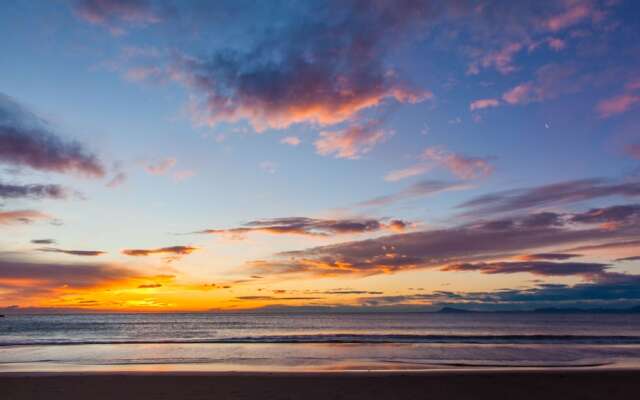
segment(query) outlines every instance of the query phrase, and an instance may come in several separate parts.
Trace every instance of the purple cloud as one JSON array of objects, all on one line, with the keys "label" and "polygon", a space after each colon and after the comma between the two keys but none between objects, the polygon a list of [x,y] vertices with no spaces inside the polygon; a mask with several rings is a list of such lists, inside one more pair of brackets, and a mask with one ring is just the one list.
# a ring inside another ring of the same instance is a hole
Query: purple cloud
[{"label": "purple cloud", "polygon": [[18,199],[22,198],[37,199],[42,199],[46,198],[55,199],[67,199],[73,192],[63,186],[52,184],[40,184],[18,185],[6,184],[0,183],[0,198],[9,199]]},{"label": "purple cloud", "polygon": [[90,177],[102,177],[105,173],[105,169],[95,155],[86,150],[80,143],[73,141],[65,141],[54,134],[43,120],[23,107],[10,97],[0,93],[0,156],[0,163],[4,163],[19,167],[27,167],[42,171],[66,173],[75,173]]},{"label": "purple cloud", "polygon": [[73,3],[73,10],[78,17],[89,23],[96,25],[103,26],[109,29],[112,34],[117,35],[124,33],[124,26],[155,24],[162,21],[162,11],[153,5],[152,1],[144,0],[75,0]]},{"label": "purple cloud", "polygon": [[439,269],[443,271],[464,272],[475,271],[487,274],[500,274],[529,273],[534,275],[549,276],[581,276],[590,281],[601,279],[603,274],[606,274],[607,265],[598,263],[564,262],[540,261],[519,261],[515,262],[489,262],[450,264]]},{"label": "purple cloud", "polygon": [[336,158],[357,159],[369,152],[378,144],[385,141],[391,136],[391,132],[381,127],[379,121],[373,121],[365,124],[353,125],[341,130],[331,131],[321,131],[318,138],[314,143],[317,153],[324,156],[328,156],[332,155]]},{"label": "purple cloud", "polygon": [[[581,213],[563,215],[544,213],[542,218],[535,214],[490,221],[478,221],[466,225],[444,229],[404,233],[367,240],[348,242],[334,245],[315,247],[303,250],[279,253],[272,260],[260,260],[249,263],[248,267],[260,274],[287,274],[298,273],[314,275],[369,275],[418,269],[442,267],[447,265],[495,261],[523,254],[537,254],[539,249],[559,248],[582,243],[594,244],[608,240],[616,239],[628,241],[637,238],[640,233],[637,224],[622,224],[604,229],[592,224],[600,221],[582,221],[576,225],[572,218]],[[544,261],[521,261],[529,263]]]},{"label": "purple cloud", "polygon": [[391,220],[387,222],[375,219],[348,218],[342,219],[319,219],[303,217],[289,217],[287,218],[276,218],[251,221],[238,228],[222,229],[210,229],[199,231],[194,233],[226,235],[239,239],[244,237],[247,233],[258,232],[280,235],[327,236],[345,234],[354,234],[381,231],[382,230],[402,231],[410,224],[401,220]]},{"label": "purple cloud", "polygon": [[377,197],[358,203],[357,206],[362,207],[377,207],[389,205],[400,201],[423,197],[451,190],[460,190],[468,187],[458,182],[434,181],[425,180],[415,183],[396,193]]},{"label": "purple cloud", "polygon": [[640,196],[640,182],[615,182],[603,179],[584,179],[582,180],[568,181],[535,187],[498,192],[478,197],[457,206],[466,209],[472,214],[503,213],[534,208],[542,208],[569,204],[598,198],[615,196],[630,197]]}]

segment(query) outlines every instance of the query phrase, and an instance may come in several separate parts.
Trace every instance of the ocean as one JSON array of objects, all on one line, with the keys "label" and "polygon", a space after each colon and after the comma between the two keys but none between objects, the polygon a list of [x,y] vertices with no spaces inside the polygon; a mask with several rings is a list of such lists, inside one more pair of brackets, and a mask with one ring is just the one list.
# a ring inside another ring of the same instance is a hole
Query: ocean
[{"label": "ocean", "polygon": [[501,368],[625,367],[640,365],[640,314],[571,314],[493,313],[448,314],[434,313],[282,314],[203,314],[110,314],[88,315],[11,315],[0,319],[0,371],[159,371],[274,371],[407,370]]}]

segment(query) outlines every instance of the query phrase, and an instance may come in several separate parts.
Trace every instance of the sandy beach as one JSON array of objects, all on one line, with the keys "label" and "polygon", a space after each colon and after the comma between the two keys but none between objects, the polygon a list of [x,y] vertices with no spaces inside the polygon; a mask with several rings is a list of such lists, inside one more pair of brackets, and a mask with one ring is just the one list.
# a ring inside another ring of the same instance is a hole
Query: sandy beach
[{"label": "sandy beach", "polygon": [[403,373],[279,373],[275,374],[257,373],[132,373],[5,373],[0,375],[0,384],[3,399],[10,400],[45,399],[50,400],[63,399],[67,400],[134,399],[257,399],[270,400],[299,399],[417,399],[421,398],[440,399],[519,399],[523,400],[586,399],[630,399],[635,397],[640,389],[640,370],[556,370],[552,371],[444,371]]}]

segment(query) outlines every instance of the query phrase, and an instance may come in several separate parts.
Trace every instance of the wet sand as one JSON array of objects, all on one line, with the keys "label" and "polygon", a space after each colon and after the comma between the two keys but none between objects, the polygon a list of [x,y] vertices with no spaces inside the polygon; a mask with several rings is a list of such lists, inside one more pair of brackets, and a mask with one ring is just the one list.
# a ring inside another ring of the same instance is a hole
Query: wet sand
[{"label": "wet sand", "polygon": [[322,373],[147,373],[0,373],[0,397],[5,400],[45,399],[83,400],[167,399],[250,399],[273,400],[298,399],[309,400],[348,399],[475,399],[563,400],[578,399],[634,399],[640,391],[640,370],[591,370],[515,371],[453,371],[373,373],[334,372]]}]

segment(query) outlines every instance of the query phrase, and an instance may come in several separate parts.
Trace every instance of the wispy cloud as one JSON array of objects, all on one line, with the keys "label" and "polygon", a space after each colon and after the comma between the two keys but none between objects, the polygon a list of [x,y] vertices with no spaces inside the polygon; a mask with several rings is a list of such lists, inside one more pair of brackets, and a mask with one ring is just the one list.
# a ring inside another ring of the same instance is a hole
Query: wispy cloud
[{"label": "wispy cloud", "polygon": [[465,202],[457,207],[467,209],[471,213],[478,215],[496,213],[503,213],[534,208],[542,208],[568,204],[604,197],[618,196],[631,197],[640,196],[640,182],[618,182],[602,179],[595,178],[562,182],[535,187],[503,191],[480,196]]},{"label": "wispy cloud", "polygon": [[470,110],[473,111],[487,108],[496,107],[499,105],[499,100],[491,98],[487,98],[489,99],[481,99],[471,102],[470,106]]},{"label": "wispy cloud", "polygon": [[275,162],[266,160],[268,161],[264,161],[259,164],[260,169],[264,171],[269,174],[275,174],[277,171],[277,165]]},{"label": "wispy cloud", "polygon": [[154,255],[177,256],[183,256],[188,255],[199,249],[198,247],[188,246],[172,246],[168,247],[149,249],[126,249],[122,250],[122,254],[129,256],[140,257],[144,257]]},{"label": "wispy cloud", "polygon": [[17,223],[30,223],[39,220],[50,220],[51,217],[41,212],[33,210],[14,210],[12,211],[0,211],[0,225],[3,225]]},{"label": "wispy cloud", "polygon": [[74,13],[80,18],[89,23],[105,27],[114,35],[119,35],[124,33],[126,27],[137,25],[146,25],[160,22],[162,19],[161,11],[155,7],[151,0],[76,0],[72,2]]},{"label": "wispy cloud", "polygon": [[477,61],[475,61],[468,66],[467,73],[471,75],[475,75],[479,73],[482,68],[488,68],[492,67],[499,71],[502,74],[508,74],[518,70],[513,63],[513,59],[518,52],[524,48],[523,44],[519,42],[512,42],[505,45],[497,51],[486,54]]},{"label": "wispy cloud", "polygon": [[280,141],[281,143],[286,144],[292,146],[297,146],[301,144],[301,140],[296,136],[289,136],[282,138]]},{"label": "wispy cloud", "polygon": [[37,251],[43,252],[56,253],[60,253],[69,255],[80,256],[100,256],[106,254],[104,251],[86,250],[68,250],[57,248],[47,247],[42,248],[38,248]]},{"label": "wispy cloud", "polygon": [[384,180],[388,181],[393,182],[416,176],[423,175],[434,167],[426,163],[422,163],[411,166],[407,168],[396,170],[391,171],[385,175]]},{"label": "wispy cloud", "polygon": [[174,157],[170,157],[165,159],[154,162],[148,163],[144,166],[145,170],[149,173],[153,175],[163,175],[166,173],[176,165],[177,161]]},{"label": "wispy cloud", "polygon": [[459,178],[464,179],[476,179],[486,177],[493,173],[494,168],[486,158],[473,157],[449,152],[439,147],[426,148],[423,153],[422,157],[427,160],[433,161],[448,169]]},{"label": "wispy cloud", "polygon": [[392,135],[392,131],[387,130],[380,126],[380,121],[372,121],[368,123],[360,125],[353,125],[341,130],[331,131],[320,131],[320,138],[314,142],[317,153],[324,156],[328,156],[332,155],[337,158],[356,159],[369,152],[378,144],[385,141]]},{"label": "wispy cloud", "polygon": [[35,240],[31,240],[32,245],[33,244],[46,245],[51,245],[56,244],[56,241],[53,239],[33,239]]},{"label": "wispy cloud", "polygon": [[552,64],[548,64],[538,69],[534,80],[519,84],[505,92],[502,97],[504,102],[511,105],[525,105],[531,103],[554,99],[562,95],[579,92],[585,87],[591,77],[587,75],[579,77],[576,76],[577,71],[572,65]]},{"label": "wispy cloud", "polygon": [[625,93],[601,101],[597,104],[596,109],[600,118],[608,118],[626,112],[640,102],[640,95],[629,93]]},{"label": "wispy cloud", "polygon": [[487,177],[494,173],[494,168],[488,158],[483,158],[458,154],[448,151],[442,147],[429,147],[424,150],[419,157],[423,160],[407,168],[391,171],[385,175],[384,179],[392,182],[423,174],[430,171],[436,166],[441,166],[447,169],[458,178],[467,180]]},{"label": "wispy cloud", "polygon": [[122,185],[126,182],[127,178],[127,177],[126,173],[122,172],[117,172],[107,183],[107,187],[111,188],[115,188],[118,187]]},{"label": "wispy cloud", "polygon": [[458,272],[468,272],[473,271],[480,272],[484,274],[505,274],[526,273],[543,276],[579,276],[583,277],[588,281],[593,281],[601,279],[608,273],[606,264],[596,263],[570,262],[536,261],[513,261],[509,262],[490,262],[451,264],[445,266],[440,269],[441,271]]},{"label": "wispy cloud", "polygon": [[545,20],[543,22],[543,26],[549,30],[555,32],[575,25],[593,16],[597,12],[591,1],[564,1],[563,3],[567,5],[565,9],[558,13],[550,16]]},{"label": "wispy cloud", "polygon": [[357,206],[364,207],[376,207],[389,205],[400,201],[423,197],[446,191],[455,190],[460,190],[468,188],[470,186],[457,182],[453,182],[430,180],[426,180],[415,183],[396,193],[377,197],[358,203]]}]

